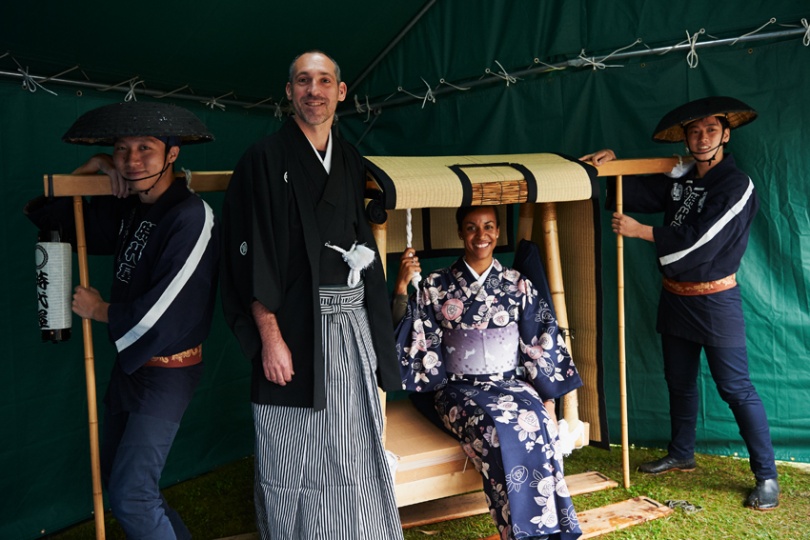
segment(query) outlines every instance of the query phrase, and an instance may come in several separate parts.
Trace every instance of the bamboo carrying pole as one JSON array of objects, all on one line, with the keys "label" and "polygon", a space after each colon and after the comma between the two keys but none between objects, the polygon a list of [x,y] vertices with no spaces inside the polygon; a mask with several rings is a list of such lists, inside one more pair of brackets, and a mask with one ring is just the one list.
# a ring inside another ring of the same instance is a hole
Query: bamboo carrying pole
[{"label": "bamboo carrying pole", "polygon": [[[96,387],[91,320],[83,317],[82,323],[85,363],[86,387],[88,406],[88,417],[94,512],[97,540],[105,540],[104,510],[101,480]],[[89,287],[89,274],[86,241],[83,214],[83,204],[82,197],[77,195],[73,197],[80,285],[84,287]]]},{"label": "bamboo carrying pole", "polygon": [[[624,285],[623,236],[618,234],[616,238],[617,246],[617,294],[618,316],[618,354],[620,386],[620,404],[622,451],[623,483],[625,488],[630,488],[629,446],[627,399],[626,363],[625,352],[625,322]],[[616,175],[616,213],[623,213],[622,175]]]}]

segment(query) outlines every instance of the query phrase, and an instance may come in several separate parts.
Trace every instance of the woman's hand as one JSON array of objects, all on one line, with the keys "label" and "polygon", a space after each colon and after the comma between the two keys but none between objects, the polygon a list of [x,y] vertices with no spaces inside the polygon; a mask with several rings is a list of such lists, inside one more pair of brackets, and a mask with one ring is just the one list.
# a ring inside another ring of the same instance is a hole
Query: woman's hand
[{"label": "woman's hand", "polygon": [[111,191],[114,196],[120,198],[124,198],[130,195],[129,186],[122,176],[115,167],[112,156],[105,154],[96,154],[82,165],[73,171],[73,174],[95,174],[99,172],[103,173],[109,176],[111,184]]},{"label": "woman's hand", "polygon": [[590,162],[592,165],[597,166],[604,164],[608,162],[616,159],[615,153],[610,149],[603,149],[592,153],[588,154],[579,158],[580,161],[586,162]]},{"label": "woman's hand", "polygon": [[400,264],[394,291],[394,295],[407,295],[407,288],[412,279],[415,274],[421,274],[421,267],[415,249],[411,248],[407,248],[401,257]]}]

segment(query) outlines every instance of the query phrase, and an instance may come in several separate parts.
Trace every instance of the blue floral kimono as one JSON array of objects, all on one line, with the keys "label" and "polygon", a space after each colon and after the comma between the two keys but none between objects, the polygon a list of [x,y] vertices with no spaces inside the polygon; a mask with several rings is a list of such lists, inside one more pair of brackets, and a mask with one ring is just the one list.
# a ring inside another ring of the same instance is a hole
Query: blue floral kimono
[{"label": "blue floral kimono", "polygon": [[488,274],[477,280],[461,258],[450,267],[430,274],[419,287],[418,298],[412,296],[405,316],[397,328],[397,344],[404,389],[419,392],[436,391],[434,406],[446,429],[455,435],[483,478],[483,485],[491,515],[503,539],[556,538],[570,540],[580,537],[581,531],[565,480],[556,424],[547,413],[542,401],[564,395],[582,384],[547,299],[540,297],[531,282],[515,270],[503,267],[496,259]]}]

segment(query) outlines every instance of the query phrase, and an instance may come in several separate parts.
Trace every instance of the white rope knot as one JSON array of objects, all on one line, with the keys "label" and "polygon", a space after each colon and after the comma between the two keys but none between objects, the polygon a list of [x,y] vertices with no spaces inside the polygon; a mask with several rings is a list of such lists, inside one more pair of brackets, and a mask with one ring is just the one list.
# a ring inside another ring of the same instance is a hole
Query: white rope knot
[{"label": "white rope knot", "polygon": [[347,282],[347,286],[354,287],[360,282],[361,271],[369,267],[375,261],[375,252],[363,244],[358,244],[355,242],[349,250],[345,250],[326,241],[325,246],[342,254],[342,258],[348,265],[350,270]]},{"label": "white rope knot", "polygon": [[690,36],[690,35],[687,29],[686,33],[687,37],[687,41],[690,45],[690,49],[687,55],[687,62],[690,68],[694,69],[698,66],[699,60],[698,55],[696,49],[697,41],[700,35],[705,34],[705,29],[701,28],[698,32]]},{"label": "white rope knot", "polygon": [[663,174],[671,178],[680,178],[692,169],[696,161],[689,155],[685,160],[681,155],[677,155],[678,163],[673,167],[671,171]]},{"label": "white rope knot", "polygon": [[135,94],[135,87],[139,84],[145,84],[143,80],[139,80],[137,78],[129,80],[129,89],[125,96],[124,101],[127,102],[133,101],[137,101],[137,98]]},{"label": "white rope knot", "polygon": [[436,103],[436,99],[430,86],[425,80],[424,78],[420,77],[427,87],[427,90],[424,96],[419,96],[410,92],[399,86],[398,91],[406,94],[416,99],[422,100],[422,109],[424,109],[426,103],[429,101],[432,103]]},{"label": "white rope knot", "polygon": [[28,73],[28,68],[23,69],[22,67],[19,67],[18,70],[23,76],[22,88],[29,91],[29,92],[33,93],[39,88],[55,96],[58,94],[46,88],[36,81],[33,76]]},{"label": "white rope knot", "polygon": [[801,22],[805,29],[805,32],[803,36],[802,42],[805,47],[810,46],[810,24],[808,24],[808,20],[802,17]]},{"label": "white rope knot", "polygon": [[356,111],[359,114],[366,113],[366,119],[364,123],[368,122],[371,116],[372,108],[370,104],[368,95],[366,95],[366,102],[365,106],[361,104],[359,100],[357,95],[355,94],[354,98]]},{"label": "white rope knot", "polygon": [[598,69],[602,70],[606,68],[605,64],[601,62],[596,60],[595,57],[590,57],[585,56],[585,49],[582,49],[577,59],[582,60],[581,65],[590,65],[594,71]]},{"label": "white rope knot", "polygon": [[223,111],[225,110],[225,105],[218,102],[218,98],[213,98],[209,101],[207,101],[203,102],[203,105],[207,106],[212,110],[216,107]]},{"label": "white rope knot", "polygon": [[510,84],[516,84],[518,79],[516,77],[509,75],[509,74],[498,60],[493,60],[499,67],[501,71],[496,73],[492,71],[488,68],[484,69],[486,74],[490,74],[500,78],[506,81],[507,88]]}]

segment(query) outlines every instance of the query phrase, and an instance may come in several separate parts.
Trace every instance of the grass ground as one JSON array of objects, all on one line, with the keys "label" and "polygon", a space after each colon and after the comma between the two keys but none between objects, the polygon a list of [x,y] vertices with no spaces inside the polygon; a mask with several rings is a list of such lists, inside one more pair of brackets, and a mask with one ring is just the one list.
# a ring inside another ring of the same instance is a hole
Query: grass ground
[{"label": "grass ground", "polygon": [[[698,469],[691,473],[673,473],[657,476],[642,475],[634,470],[640,462],[660,457],[661,451],[631,448],[630,457],[632,472],[630,489],[619,488],[574,497],[577,511],[600,507],[636,496],[645,496],[663,503],[669,500],[684,500],[703,509],[690,513],[678,508],[670,516],[601,536],[607,540],[630,539],[634,540],[761,539],[801,540],[810,538],[810,472],[785,465],[778,466],[782,494],[780,508],[770,512],[756,512],[743,507],[742,502],[754,483],[746,460],[704,455],[697,455]],[[184,482],[165,490],[166,497],[182,516],[197,540],[230,537],[255,531],[252,498],[252,459],[245,459],[198,478]],[[405,540],[474,540],[496,533],[488,514],[406,530]],[[608,451],[585,447],[566,459],[566,473],[571,474],[596,470],[622,483],[621,453],[618,448]],[[90,540],[95,538],[93,522],[88,522],[48,537],[52,540]],[[125,539],[121,529],[108,514],[106,521],[106,537],[112,540]]]}]

